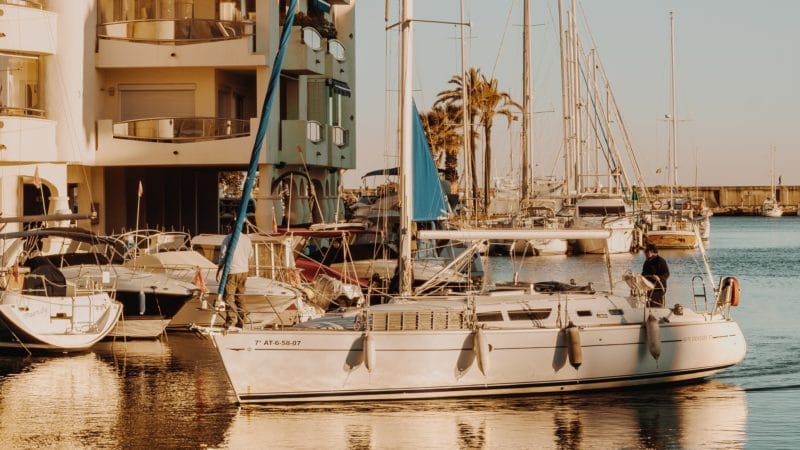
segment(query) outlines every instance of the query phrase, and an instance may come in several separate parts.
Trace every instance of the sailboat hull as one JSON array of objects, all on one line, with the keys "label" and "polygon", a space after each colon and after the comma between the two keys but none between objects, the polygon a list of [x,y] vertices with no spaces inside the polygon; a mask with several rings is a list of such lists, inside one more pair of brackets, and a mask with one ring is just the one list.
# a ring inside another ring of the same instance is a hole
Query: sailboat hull
[{"label": "sailboat hull", "polygon": [[[719,316],[707,316],[704,322],[661,325],[661,355],[657,361],[648,353],[645,328],[640,324],[609,327],[585,327],[581,329],[582,364],[576,368],[570,364],[565,333],[560,329],[482,329],[489,354],[481,356],[471,330],[369,332],[372,349],[365,351],[365,333],[357,331],[310,331],[250,332],[212,336],[239,402],[287,402],[433,398],[520,394],[586,390],[671,382],[703,378],[741,361],[747,347],[738,325]],[[364,363],[367,352],[372,355],[370,368]]]},{"label": "sailboat hull", "polygon": [[685,230],[652,230],[647,232],[646,237],[647,242],[655,245],[660,249],[694,249],[698,247],[697,234],[691,231]]},{"label": "sailboat hull", "polygon": [[594,254],[604,254],[607,248],[608,253],[626,253],[630,252],[633,242],[633,232],[634,228],[632,225],[629,227],[608,227],[611,231],[610,236],[606,239],[581,239],[576,241],[577,253]]},{"label": "sailboat hull", "polygon": [[109,334],[117,323],[122,311],[122,304],[112,301],[106,293],[84,295],[73,297],[51,297],[23,294],[13,291],[4,291],[0,297],[0,348],[19,349],[31,351],[56,352],[76,352],[86,350]]}]

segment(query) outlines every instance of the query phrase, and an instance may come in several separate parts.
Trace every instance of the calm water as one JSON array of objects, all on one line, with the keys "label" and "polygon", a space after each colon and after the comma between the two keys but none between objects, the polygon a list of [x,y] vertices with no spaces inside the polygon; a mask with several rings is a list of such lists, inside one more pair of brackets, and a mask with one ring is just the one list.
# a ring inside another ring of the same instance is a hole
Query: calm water
[{"label": "calm water", "polygon": [[[710,255],[715,276],[736,275],[742,282],[743,303],[734,313],[747,337],[749,352],[743,363],[702,384],[578,394],[468,400],[392,402],[377,406],[369,403],[264,407],[236,407],[227,379],[209,343],[190,334],[171,334],[166,341],[104,343],[91,353],[65,357],[0,357],[0,448],[553,448],[796,448],[800,430],[800,330],[800,218],[767,219],[714,217]],[[608,285],[603,257],[546,257],[520,259],[494,258],[489,262],[495,281],[510,280],[516,270],[521,279],[594,281],[601,289]],[[703,271],[701,261],[690,253],[663,253],[672,267],[669,300],[691,305],[690,289],[678,287]],[[642,255],[624,255],[611,258],[616,277],[627,267],[641,268]]]}]

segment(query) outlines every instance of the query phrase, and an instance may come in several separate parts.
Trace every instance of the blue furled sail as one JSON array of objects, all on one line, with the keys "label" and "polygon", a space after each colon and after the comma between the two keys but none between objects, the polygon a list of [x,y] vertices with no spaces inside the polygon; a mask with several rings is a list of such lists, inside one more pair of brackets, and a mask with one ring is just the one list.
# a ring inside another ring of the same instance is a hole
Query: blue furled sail
[{"label": "blue furled sail", "polygon": [[412,220],[416,222],[431,221],[441,219],[447,215],[448,211],[445,193],[441,185],[437,169],[434,162],[416,105],[414,103],[413,108],[413,210]]},{"label": "blue furled sail", "polygon": [[230,264],[242,229],[255,180],[261,150],[267,130],[271,108],[275,95],[286,50],[288,44],[297,6],[297,0],[290,0],[280,38],[278,51],[274,59],[264,103],[262,109],[260,120],[242,193],[241,200],[231,238],[226,253],[218,291],[221,298],[224,294],[225,286],[229,274]]}]

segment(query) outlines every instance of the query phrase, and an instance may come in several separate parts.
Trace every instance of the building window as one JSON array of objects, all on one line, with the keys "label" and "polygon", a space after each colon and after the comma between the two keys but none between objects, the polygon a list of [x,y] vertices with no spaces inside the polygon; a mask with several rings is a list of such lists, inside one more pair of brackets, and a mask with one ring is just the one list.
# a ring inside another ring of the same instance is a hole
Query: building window
[{"label": "building window", "polygon": [[35,56],[29,56],[0,53],[0,114],[5,115],[44,116],[44,112],[40,108],[39,58]]}]

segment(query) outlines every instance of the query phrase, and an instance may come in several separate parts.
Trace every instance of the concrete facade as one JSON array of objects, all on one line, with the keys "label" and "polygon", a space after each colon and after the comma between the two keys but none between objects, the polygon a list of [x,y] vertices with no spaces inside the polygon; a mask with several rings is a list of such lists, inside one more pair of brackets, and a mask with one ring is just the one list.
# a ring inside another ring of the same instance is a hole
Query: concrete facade
[{"label": "concrete facade", "polygon": [[[0,3],[0,62],[8,75],[2,81],[0,104],[0,211],[5,217],[38,214],[57,207],[81,212],[98,211],[97,221],[81,220],[78,225],[104,233],[145,226],[194,232],[220,232],[232,205],[220,192],[219,174],[246,170],[254,142],[287,3],[281,0],[52,0],[45,2]],[[284,66],[272,109],[260,162],[252,219],[261,227],[270,228],[273,222],[305,223],[335,216],[341,171],[355,166],[355,95],[355,1],[347,0],[321,2],[299,0],[297,13],[304,13],[306,28],[294,26],[287,60],[312,61],[318,68]],[[13,231],[21,226],[9,223],[4,231]],[[34,184],[35,177],[46,188],[39,190]],[[319,23],[329,36],[320,37]],[[145,193],[137,197],[140,181]]]}]

